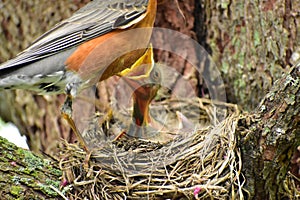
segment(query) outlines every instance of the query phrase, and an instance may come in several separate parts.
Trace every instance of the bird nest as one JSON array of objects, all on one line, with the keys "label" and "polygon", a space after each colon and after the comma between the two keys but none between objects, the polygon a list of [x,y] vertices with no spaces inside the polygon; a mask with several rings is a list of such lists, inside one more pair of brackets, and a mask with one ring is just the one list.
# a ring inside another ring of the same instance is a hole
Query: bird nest
[{"label": "bird nest", "polygon": [[[241,171],[242,166],[240,152],[236,145],[236,138],[235,133],[239,113],[236,105],[214,102],[213,104],[210,100],[197,98],[181,101],[181,111],[190,110],[182,115],[188,119],[193,114],[190,109],[184,108],[193,106],[201,112],[200,123],[192,129],[184,129],[185,120],[172,140],[161,142],[154,142],[150,140],[134,138],[127,136],[122,137],[118,140],[108,141],[103,146],[92,149],[90,153],[86,153],[78,145],[66,143],[62,150],[60,166],[64,173],[64,189],[70,190],[66,195],[68,199],[196,199],[214,199],[243,198],[242,192],[244,181]],[[118,120],[105,118],[100,125],[92,121],[88,133],[103,132],[109,131]],[[103,119],[102,115],[98,115],[93,119]],[[173,102],[167,102],[169,106]],[[170,109],[173,113],[176,110]],[[165,131],[159,134],[166,134]],[[155,106],[150,110],[155,110]]]}]

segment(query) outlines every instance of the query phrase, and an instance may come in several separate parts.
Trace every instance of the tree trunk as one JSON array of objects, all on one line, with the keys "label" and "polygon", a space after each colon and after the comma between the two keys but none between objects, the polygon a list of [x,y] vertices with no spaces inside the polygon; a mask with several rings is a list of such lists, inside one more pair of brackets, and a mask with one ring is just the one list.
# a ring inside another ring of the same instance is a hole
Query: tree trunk
[{"label": "tree trunk", "polygon": [[[239,145],[242,151],[242,159],[244,164],[243,169],[247,183],[247,188],[254,199],[282,199],[285,189],[285,181],[289,171],[292,157],[294,152],[300,141],[300,108],[299,104],[300,98],[300,62],[297,67],[292,69],[286,77],[276,81],[274,85],[261,102],[259,106],[254,113],[240,120],[242,126],[247,127],[245,131],[241,131]],[[246,120],[251,119],[251,124],[247,125]]]},{"label": "tree trunk", "polygon": [[300,21],[299,12],[300,6],[299,2],[287,0],[285,1],[278,0],[270,1],[220,1],[206,0],[204,4],[205,10],[206,20],[204,24],[207,26],[207,36],[206,40],[212,50],[212,56],[222,74],[223,79],[226,84],[227,97],[229,102],[236,103],[246,110],[250,111],[257,107],[260,101],[275,82],[285,73],[289,71],[290,66],[294,65],[299,58],[300,52],[299,44],[300,40],[300,34],[299,29]]},{"label": "tree trunk", "polygon": [[[290,155],[297,151],[296,147],[299,143],[299,127],[298,114],[299,104],[293,104],[293,98],[300,98],[296,88],[287,87],[283,89],[290,81],[282,80],[281,85],[277,83],[269,93],[265,95],[282,75],[289,72],[292,65],[296,64],[300,57],[300,50],[299,46],[300,38],[299,26],[300,22],[300,17],[297,13],[300,8],[300,3],[293,1],[247,1],[243,2],[233,1],[208,1],[204,3],[207,28],[207,42],[212,50],[212,56],[220,70],[225,83],[228,101],[239,104],[242,109],[249,111],[259,106],[256,110],[257,125],[253,125],[253,132],[248,134],[249,138],[240,140],[243,151],[244,165],[247,176],[249,190],[256,199],[275,199],[276,193],[282,191],[282,181],[287,171],[291,170],[299,177],[299,168],[298,153],[294,157],[294,163],[291,169]],[[285,108],[294,107],[295,113],[289,114]],[[288,98],[291,102],[284,103],[283,96]],[[273,108],[268,106],[268,101],[272,101]],[[278,91],[281,95],[273,96]],[[262,115],[267,111],[270,115]],[[296,71],[293,76],[297,76]],[[276,173],[281,175],[276,177]]]}]

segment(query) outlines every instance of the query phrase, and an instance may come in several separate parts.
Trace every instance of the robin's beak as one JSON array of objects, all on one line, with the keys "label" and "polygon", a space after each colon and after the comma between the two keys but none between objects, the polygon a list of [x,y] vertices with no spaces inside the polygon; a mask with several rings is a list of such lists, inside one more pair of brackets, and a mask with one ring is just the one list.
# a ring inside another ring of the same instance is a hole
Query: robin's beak
[{"label": "robin's beak", "polygon": [[144,126],[151,122],[151,119],[149,111],[149,105],[156,95],[160,87],[161,79],[161,75],[159,70],[154,63],[152,46],[150,46],[142,57],[129,69],[124,70],[120,74],[124,79],[127,84],[133,89],[133,118],[135,121],[136,125],[140,126]]}]

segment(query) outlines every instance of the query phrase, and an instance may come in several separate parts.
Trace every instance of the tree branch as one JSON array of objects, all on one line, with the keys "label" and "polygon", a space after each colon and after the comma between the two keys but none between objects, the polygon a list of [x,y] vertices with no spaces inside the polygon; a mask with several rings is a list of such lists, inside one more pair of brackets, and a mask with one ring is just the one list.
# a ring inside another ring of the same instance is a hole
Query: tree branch
[{"label": "tree branch", "polygon": [[31,152],[27,150],[17,147],[6,140],[0,137],[0,199],[20,199],[18,198],[27,199],[56,199],[58,195],[53,188],[59,188],[60,184],[60,179],[62,175],[61,171],[58,167],[58,162],[50,158],[45,159],[40,156],[35,155]]},{"label": "tree branch", "polygon": [[[247,180],[247,188],[254,199],[278,199],[285,194],[284,188],[284,184],[289,168],[292,155],[296,148],[300,143],[300,69],[300,63],[291,69],[289,73],[275,83],[273,87],[264,98],[252,116],[247,116],[252,121],[251,125],[241,132],[240,147],[242,150],[242,157],[244,165],[243,170]],[[240,121],[242,126],[247,126],[246,117]]]}]

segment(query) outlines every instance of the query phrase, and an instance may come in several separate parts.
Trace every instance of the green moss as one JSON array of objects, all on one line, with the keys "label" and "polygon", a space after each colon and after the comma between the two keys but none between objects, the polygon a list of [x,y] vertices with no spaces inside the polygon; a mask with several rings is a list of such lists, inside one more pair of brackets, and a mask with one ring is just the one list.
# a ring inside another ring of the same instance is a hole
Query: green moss
[{"label": "green moss", "polygon": [[234,85],[239,88],[244,89],[246,87],[246,83],[243,79],[239,79],[234,81]]},{"label": "green moss", "polygon": [[24,154],[26,150],[25,150],[21,148],[20,148],[16,150],[17,155],[23,155]]},{"label": "green moss", "polygon": [[16,185],[20,184],[20,177],[18,176],[13,176],[11,180],[12,180],[12,182]]},{"label": "green moss", "polygon": [[230,3],[230,1],[228,0],[225,0],[221,1],[221,8],[223,9],[227,9]]},{"label": "green moss", "polygon": [[288,96],[284,99],[287,104],[294,105],[296,101],[296,96],[293,94],[288,94],[290,95],[286,95]]},{"label": "green moss", "polygon": [[253,35],[254,39],[253,37],[254,41],[253,40],[254,44],[255,47],[260,45],[261,43],[261,37],[260,32],[254,30],[254,37]]},{"label": "green moss", "polygon": [[24,177],[26,178],[22,178],[21,177],[20,182],[26,185],[34,185],[35,183],[35,182],[32,178],[28,178]]},{"label": "green moss", "polygon": [[24,189],[20,186],[14,185],[16,186],[11,186],[11,188],[10,193],[14,196],[20,196],[20,193],[21,195],[24,191]]},{"label": "green moss", "polygon": [[7,157],[8,159],[13,160],[15,156],[9,153],[8,152]]},{"label": "green moss", "polygon": [[[6,140],[0,137],[0,150],[1,154],[0,160],[2,159],[3,166],[1,166],[2,172],[8,171],[0,176],[0,183],[5,182],[9,185],[7,194],[14,199],[22,199],[22,197],[26,187],[26,196],[31,195],[32,193],[32,198],[26,198],[29,199],[40,199],[40,196],[44,196],[48,199],[55,198],[59,195],[51,187],[59,188],[60,184],[60,179],[62,172],[57,168],[53,167],[51,161],[35,155],[31,152],[17,147]],[[17,161],[13,166],[12,161]],[[38,195],[35,191],[40,191]],[[53,182],[50,177],[53,177]]]},{"label": "green moss", "polygon": [[56,181],[50,179],[46,179],[46,181],[45,181],[47,185],[51,185],[57,188],[59,188],[60,184],[60,180]]},{"label": "green moss", "polygon": [[54,168],[52,168],[49,164],[49,167],[48,167],[50,171],[50,173],[55,175],[56,176],[62,176],[62,174],[61,170]]},{"label": "green moss", "polygon": [[44,163],[42,159],[37,157],[29,151],[24,151],[24,162],[28,163],[27,164],[27,168],[34,170],[37,169],[42,169],[44,167]]},{"label": "green moss", "polygon": [[58,194],[50,187],[48,186],[50,185],[47,185],[39,183],[37,186],[39,187],[42,192],[48,195],[53,196],[57,196]]},{"label": "green moss", "polygon": [[230,67],[229,64],[230,63],[224,62],[222,64],[221,70],[224,74],[228,74],[229,68]]}]

